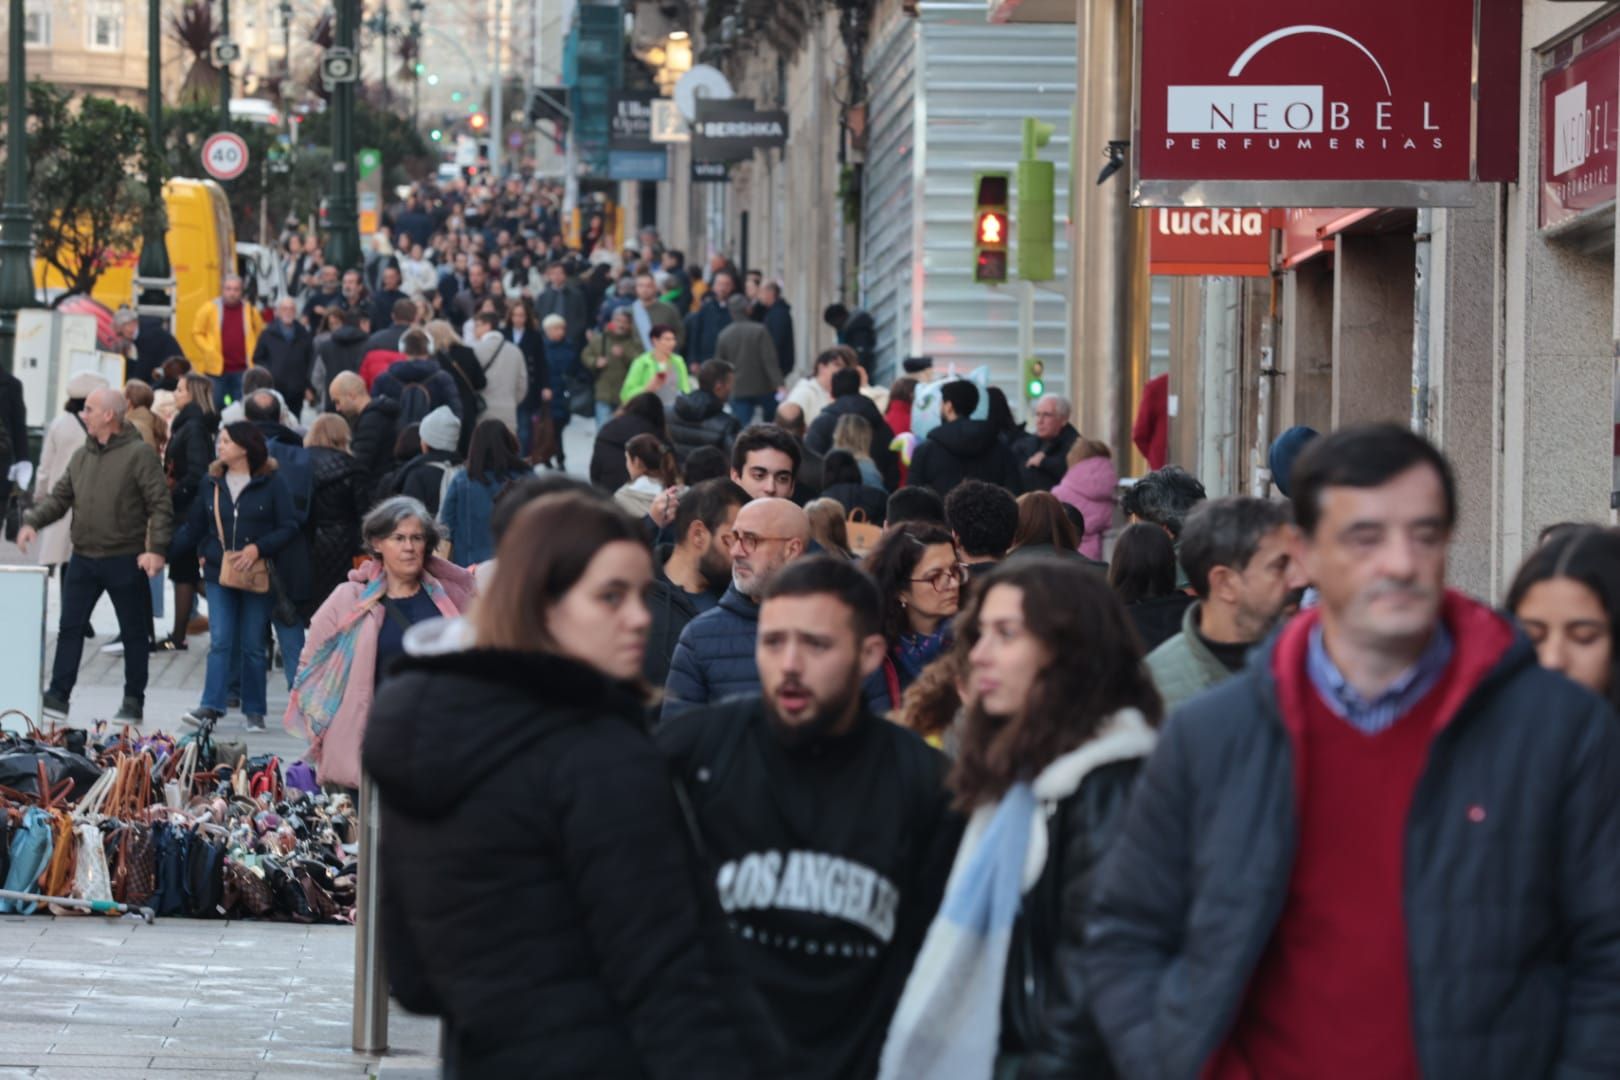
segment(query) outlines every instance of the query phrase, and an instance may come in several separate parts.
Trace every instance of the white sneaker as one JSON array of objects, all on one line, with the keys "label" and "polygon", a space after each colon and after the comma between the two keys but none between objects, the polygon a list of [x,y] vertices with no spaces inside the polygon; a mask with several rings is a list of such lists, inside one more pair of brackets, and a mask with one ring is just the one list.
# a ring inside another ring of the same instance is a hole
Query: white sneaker
[{"label": "white sneaker", "polygon": [[116,655],[122,655],[124,651],[124,643],[120,640],[115,640],[101,647],[99,651],[103,654]]}]

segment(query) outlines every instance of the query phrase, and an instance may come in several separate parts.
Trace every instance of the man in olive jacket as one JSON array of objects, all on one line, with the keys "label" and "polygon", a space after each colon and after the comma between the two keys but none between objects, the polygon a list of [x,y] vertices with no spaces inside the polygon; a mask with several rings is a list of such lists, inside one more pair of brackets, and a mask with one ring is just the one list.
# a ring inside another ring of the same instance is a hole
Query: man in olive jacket
[{"label": "man in olive jacket", "polygon": [[1492,608],[1444,588],[1447,553],[1457,514],[1450,466],[1429,443],[1400,425],[1345,428],[1312,441],[1290,480],[1304,566],[1321,599],[1251,654],[1245,671],[1173,712],[1137,785],[1123,829],[1106,857],[1089,915],[1080,904],[1066,930],[1076,977],[1094,989],[1094,1014],[1121,1076],[1162,1078],[1347,1077],[1515,1078],[1613,1076],[1620,1052],[1620,724],[1608,703],[1542,666],[1524,634]]},{"label": "man in olive jacket", "polygon": [[69,461],[66,472],[26,516],[16,543],[25,552],[39,530],[75,510],[71,526],[73,553],[64,573],[58,643],[50,685],[43,694],[45,715],[65,718],[80,666],[86,625],[103,592],[111,596],[124,646],[125,684],[122,706],[113,719],[120,722],[141,723],[147,681],[152,619],[148,578],[162,572],[172,533],[172,503],[161,462],[125,417],[125,399],[117,389],[101,389],[90,395],[81,414],[89,438]]},{"label": "man in olive jacket", "polygon": [[761,312],[740,295],[733,295],[729,303],[730,324],[719,332],[713,356],[732,365],[736,372],[732,390],[731,410],[742,425],[749,425],[757,408],[768,423],[773,418],[776,403],[775,392],[784,384],[773,338],[759,319]]}]

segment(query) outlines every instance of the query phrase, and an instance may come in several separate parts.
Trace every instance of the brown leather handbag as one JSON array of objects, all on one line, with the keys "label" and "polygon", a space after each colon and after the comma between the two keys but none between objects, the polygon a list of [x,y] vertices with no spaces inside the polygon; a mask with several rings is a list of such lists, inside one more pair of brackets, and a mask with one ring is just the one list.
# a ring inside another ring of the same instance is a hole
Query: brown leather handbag
[{"label": "brown leather handbag", "polygon": [[218,579],[220,585],[246,592],[265,595],[271,589],[269,566],[263,557],[256,559],[246,571],[236,569],[230,557],[239,551],[235,543],[236,517],[233,513],[233,526],[230,546],[226,547],[226,538],[221,519],[219,486],[214,489],[213,509],[223,554],[220,565]]}]

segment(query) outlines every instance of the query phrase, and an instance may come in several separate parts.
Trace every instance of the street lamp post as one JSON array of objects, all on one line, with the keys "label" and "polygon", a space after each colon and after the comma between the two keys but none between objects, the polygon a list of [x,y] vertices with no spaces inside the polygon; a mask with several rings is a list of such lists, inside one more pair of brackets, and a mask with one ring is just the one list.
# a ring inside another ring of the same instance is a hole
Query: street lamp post
[{"label": "street lamp post", "polygon": [[385,111],[390,108],[388,77],[388,0],[381,0],[378,23],[381,52],[380,77],[382,102]]},{"label": "street lamp post", "polygon": [[410,32],[413,46],[412,53],[415,69],[412,73],[412,113],[411,118],[413,130],[419,126],[419,114],[421,73],[425,65],[422,58],[421,44],[422,36],[422,21],[426,7],[425,0],[409,0],[409,8],[411,16]]},{"label": "street lamp post", "polygon": [[[289,84],[291,79],[290,53],[291,31],[291,21],[293,14],[293,9],[290,0],[282,0],[279,9],[283,24],[284,62],[284,76]],[[290,84],[284,94],[290,98],[291,92]]]},{"label": "street lamp post", "polygon": [[333,118],[332,126],[333,136],[332,164],[333,182],[328,211],[329,229],[328,260],[341,270],[359,268],[361,258],[358,231],[358,215],[353,130],[355,106],[355,89],[358,83],[359,56],[356,45],[359,17],[359,0],[336,0],[336,44],[346,49],[356,62],[356,80],[335,83],[332,94]]},{"label": "street lamp post", "polygon": [[175,283],[166,247],[167,221],[162,186],[162,137],[161,47],[162,41],[161,10],[163,0],[148,0],[147,40],[148,52],[147,74],[148,158],[146,165],[147,202],[144,210],[141,251],[134,280],[136,307],[141,315],[162,317],[167,323],[172,312],[170,291]]},{"label": "street lamp post", "polygon": [[4,202],[0,209],[0,370],[12,372],[18,310],[35,304],[31,263],[30,227],[31,218],[27,197],[26,71],[23,27],[25,18],[24,0],[9,0],[8,30],[7,149]]},{"label": "street lamp post", "polygon": [[[220,75],[221,83],[220,94],[221,128],[228,129],[230,120],[230,102],[232,89],[231,82],[230,63],[227,56],[220,65]],[[229,0],[220,0],[220,39],[222,43],[230,43],[230,11]]]}]

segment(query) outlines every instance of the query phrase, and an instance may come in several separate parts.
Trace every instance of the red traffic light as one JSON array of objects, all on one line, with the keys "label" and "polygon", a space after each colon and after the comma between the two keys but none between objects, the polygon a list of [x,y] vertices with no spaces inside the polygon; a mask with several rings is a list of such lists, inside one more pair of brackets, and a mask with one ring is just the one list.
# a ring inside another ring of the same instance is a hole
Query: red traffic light
[{"label": "red traffic light", "polygon": [[479,112],[473,114],[469,120],[470,126],[475,130],[481,130],[485,127],[487,120],[483,113]]},{"label": "red traffic light", "polygon": [[1004,247],[1007,241],[1007,214],[992,210],[981,212],[977,231],[978,243],[985,247]]}]

